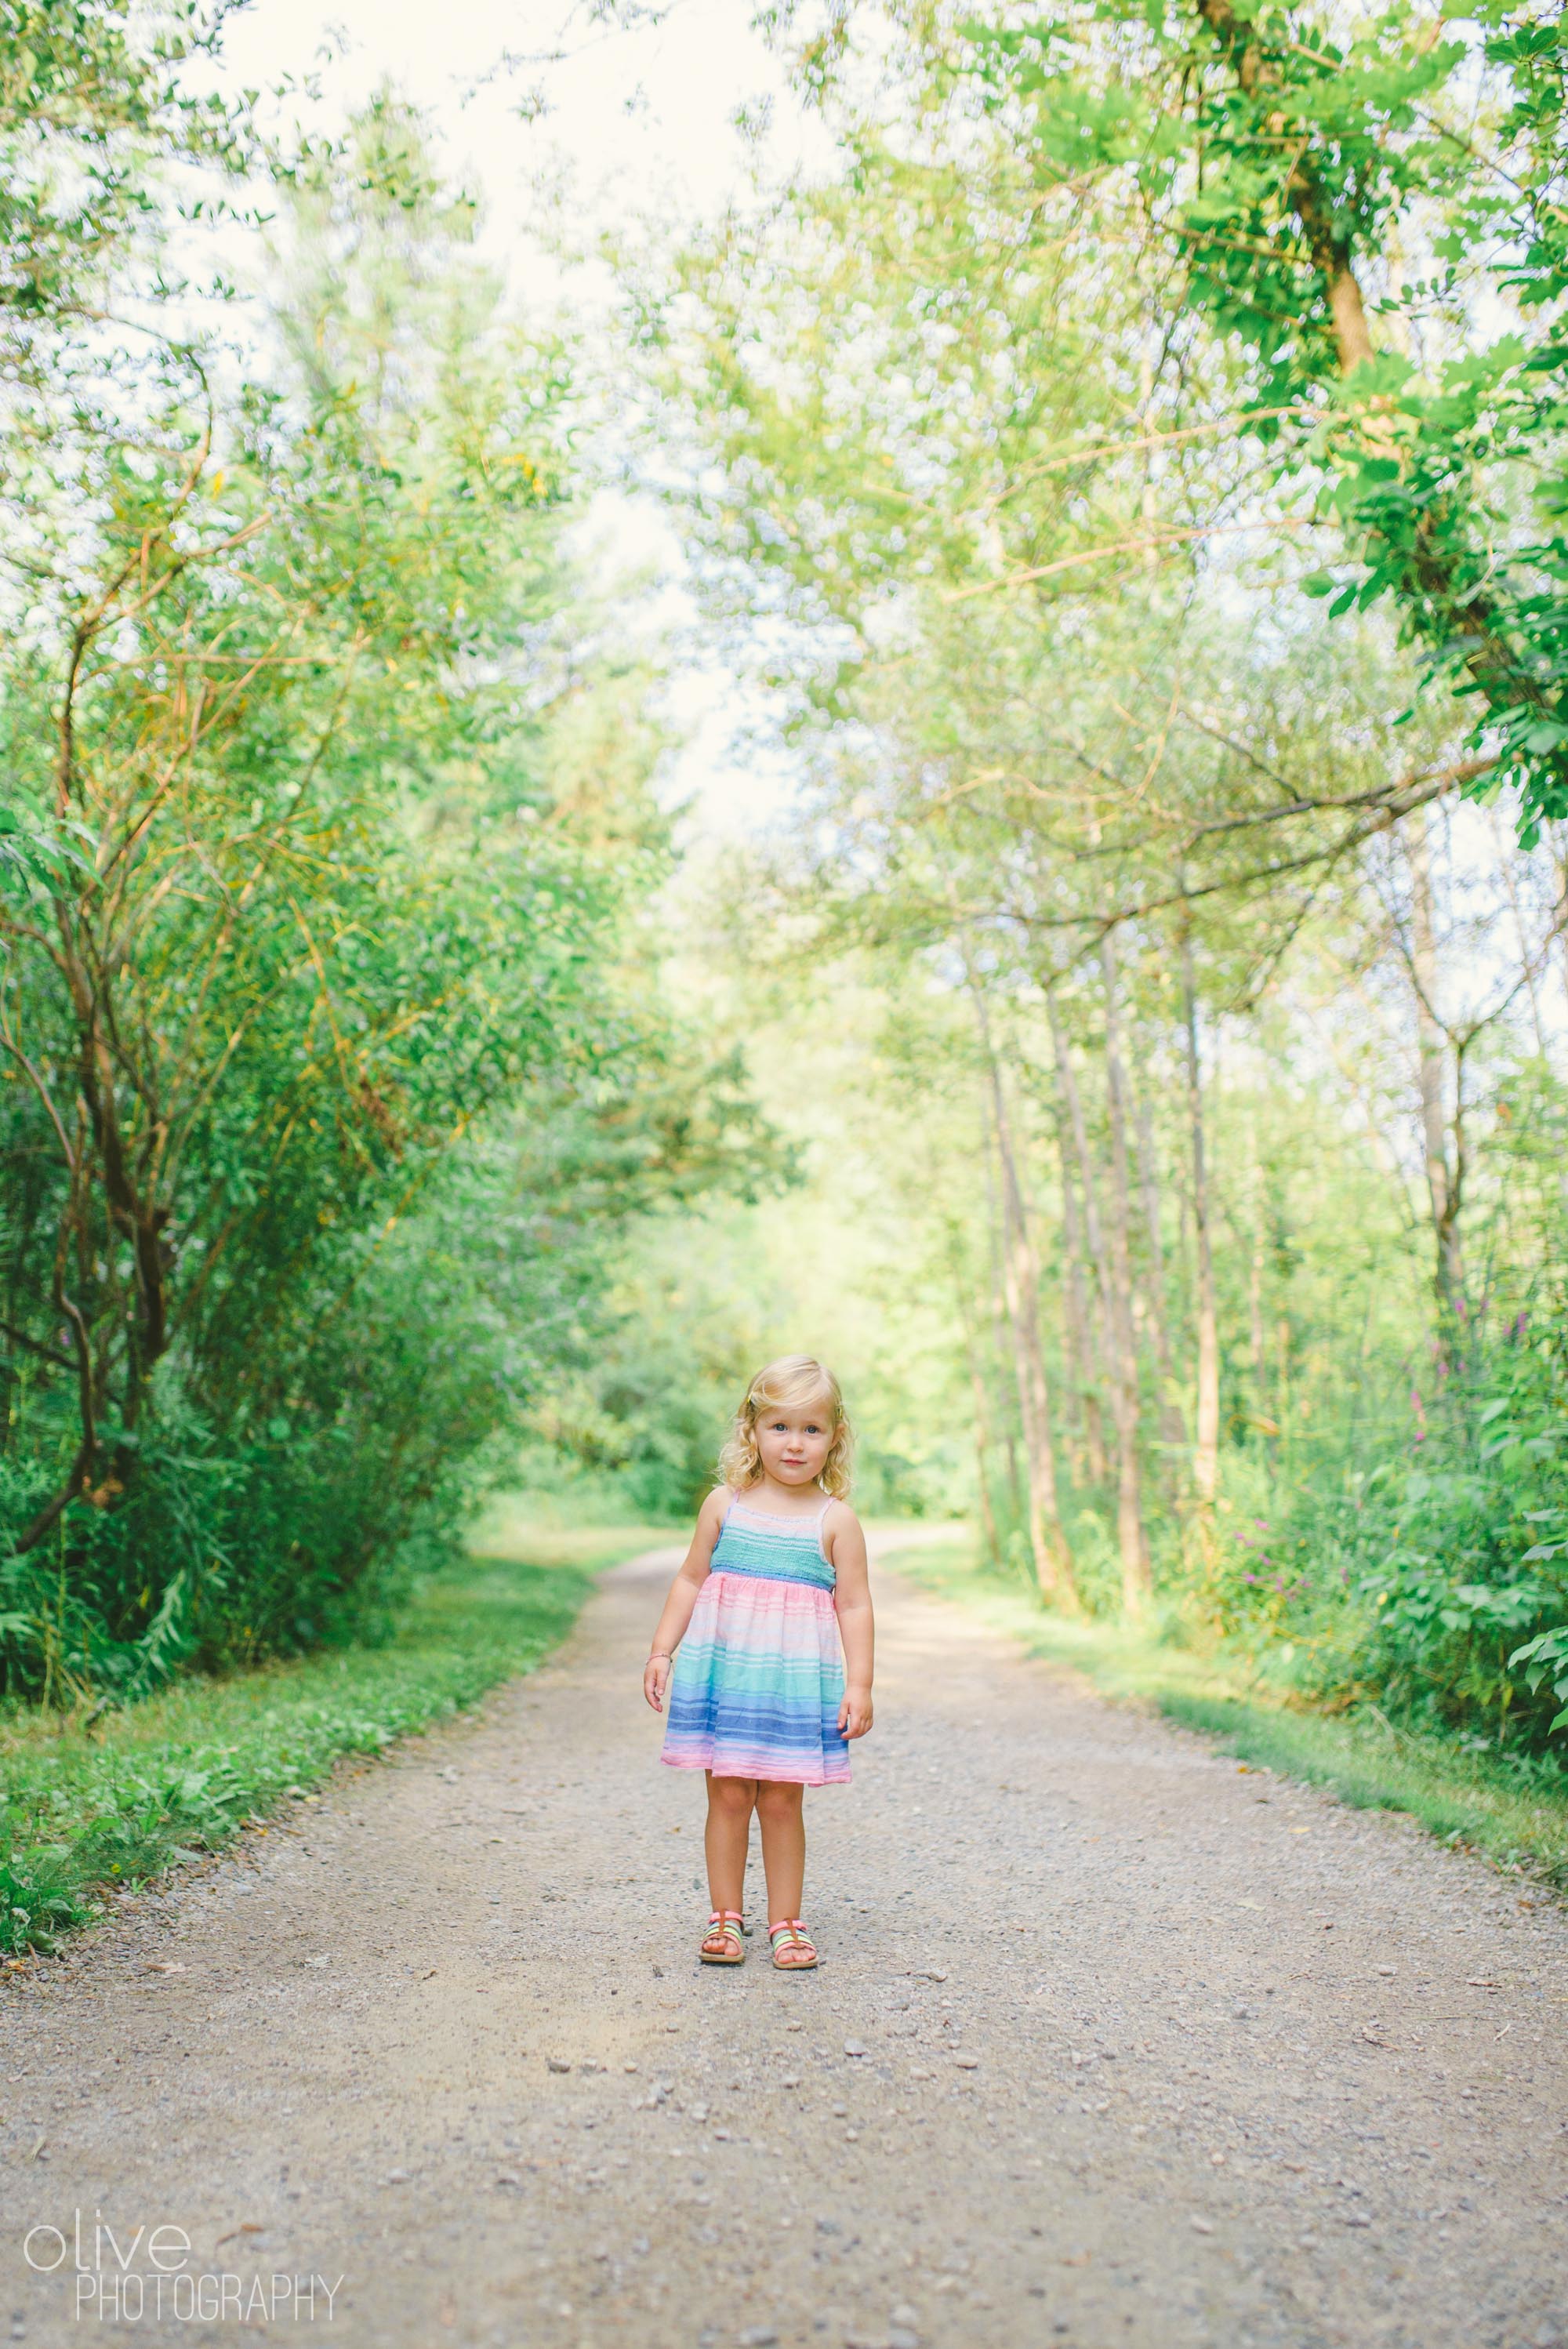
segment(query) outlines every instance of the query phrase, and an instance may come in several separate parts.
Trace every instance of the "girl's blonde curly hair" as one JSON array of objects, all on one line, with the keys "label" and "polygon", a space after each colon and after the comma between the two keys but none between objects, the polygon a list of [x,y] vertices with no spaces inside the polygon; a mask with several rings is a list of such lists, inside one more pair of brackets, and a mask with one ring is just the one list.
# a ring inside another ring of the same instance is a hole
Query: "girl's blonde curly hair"
[{"label": "girl's blonde curly hair", "polygon": [[760,1416],[780,1406],[802,1407],[820,1401],[834,1429],[832,1443],[817,1481],[821,1489],[837,1498],[847,1498],[851,1488],[853,1437],[837,1378],[817,1359],[796,1353],[770,1361],[751,1379],[719,1456],[719,1474],[724,1483],[742,1490],[757,1481],[762,1471],[755,1428]]}]

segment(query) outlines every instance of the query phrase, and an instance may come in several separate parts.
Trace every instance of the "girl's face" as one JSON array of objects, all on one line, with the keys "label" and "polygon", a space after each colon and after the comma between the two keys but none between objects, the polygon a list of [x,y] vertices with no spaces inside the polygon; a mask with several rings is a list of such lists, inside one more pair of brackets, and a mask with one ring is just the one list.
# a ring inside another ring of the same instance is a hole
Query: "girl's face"
[{"label": "girl's face", "polygon": [[830,1406],[824,1398],[804,1406],[788,1404],[768,1407],[758,1413],[754,1424],[758,1452],[765,1472],[783,1486],[807,1487],[815,1481],[827,1459],[836,1432]]}]

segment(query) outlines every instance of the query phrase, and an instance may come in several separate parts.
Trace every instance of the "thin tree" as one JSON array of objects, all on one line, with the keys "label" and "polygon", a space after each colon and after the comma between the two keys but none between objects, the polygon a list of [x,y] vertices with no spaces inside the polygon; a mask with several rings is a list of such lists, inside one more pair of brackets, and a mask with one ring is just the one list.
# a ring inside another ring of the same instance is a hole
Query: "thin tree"
[{"label": "thin tree", "polygon": [[1054,1453],[1053,1415],[1039,1334],[1038,1311],[1039,1270],[1029,1229],[1000,1070],[993,1046],[982,990],[972,985],[990,1102],[992,1128],[1000,1175],[1003,1212],[1002,1253],[1004,1285],[1025,1443],[1030,1549],[1038,1587],[1047,1603],[1075,1612],[1080,1606],[1069,1546],[1060,1519]]},{"label": "thin tree", "polygon": [[1100,1291],[1102,1313],[1112,1369],[1111,1392],[1118,1454],[1118,1531],[1124,1606],[1134,1620],[1142,1613],[1152,1582],[1143,1515],[1139,1444],[1140,1396],[1136,1344],[1131,1322],[1130,1285],[1125,1276],[1125,1246],[1119,1273],[1114,1247],[1107,1246],[1098,1206],[1097,1186],[1078,1087],[1055,991],[1047,991],[1056,1071],[1074,1142],[1084,1195],[1086,1229]]},{"label": "thin tree", "polygon": [[1439,990],[1429,829],[1424,809],[1407,820],[1403,829],[1410,882],[1411,938],[1409,962],[1417,1019],[1418,1086],[1424,1162],[1436,1248],[1435,1280],[1441,1309],[1449,1322],[1462,1325],[1468,1317],[1464,1260],[1460,1223],[1464,1178],[1462,1098],[1456,1102],[1453,1152],[1450,1155],[1444,1084],[1448,1041],[1438,1009]]},{"label": "thin tree", "polygon": [[1197,1367],[1196,1437],[1193,1457],[1193,1485],[1201,1509],[1212,1509],[1217,1491],[1220,1410],[1219,1350],[1203,1110],[1198,1007],[1190,924],[1183,922],[1180,931],[1180,964],[1182,998],[1196,1268]]}]

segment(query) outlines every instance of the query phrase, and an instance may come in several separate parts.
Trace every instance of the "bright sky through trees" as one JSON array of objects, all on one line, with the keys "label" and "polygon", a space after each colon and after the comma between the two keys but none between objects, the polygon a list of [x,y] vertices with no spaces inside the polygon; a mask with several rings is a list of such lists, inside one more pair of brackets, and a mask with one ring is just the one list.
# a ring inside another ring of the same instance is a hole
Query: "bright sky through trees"
[{"label": "bright sky through trees", "polygon": [[[285,98],[275,118],[335,129],[387,78],[430,118],[444,166],[482,192],[486,216],[480,247],[527,304],[563,304],[579,320],[601,316],[616,298],[613,278],[593,265],[564,272],[538,233],[556,192],[575,234],[613,226],[626,207],[657,209],[665,218],[712,216],[740,184],[754,150],[736,124],[738,109],[767,116],[769,168],[782,172],[829,150],[820,127],[797,106],[779,58],[751,26],[749,8],[735,0],[676,0],[645,25],[596,24],[572,0],[469,0],[458,9],[433,8],[412,0],[346,0],[324,13],[306,0],[254,0],[229,21],[221,80],[232,88],[312,80],[320,91]],[[738,747],[737,723],[760,713],[712,657],[673,662],[666,707],[682,740],[665,768],[661,788],[670,802],[692,802],[692,823],[719,840],[744,837],[789,802],[793,769],[776,750]],[[663,518],[648,502],[602,492],[583,530],[604,567],[654,564],[666,578],[680,572],[679,551]],[[667,594],[643,613],[645,624],[680,624],[690,609],[673,580]]]},{"label": "bright sky through trees", "polygon": [[267,85],[288,76],[318,78],[321,119],[340,121],[387,77],[433,117],[453,168],[478,173],[490,214],[483,246],[490,255],[519,254],[523,285],[538,258],[526,250],[533,176],[562,167],[571,171],[588,210],[604,217],[619,186],[644,200],[665,191],[686,209],[713,211],[734,187],[748,150],[733,121],[737,108],[772,100],[772,138],[799,118],[780,63],[749,26],[750,10],[729,0],[681,0],[643,28],[595,24],[570,0],[474,0],[449,11],[402,0],[342,0],[325,11],[302,0],[255,0],[231,18],[225,44],[227,78]]}]

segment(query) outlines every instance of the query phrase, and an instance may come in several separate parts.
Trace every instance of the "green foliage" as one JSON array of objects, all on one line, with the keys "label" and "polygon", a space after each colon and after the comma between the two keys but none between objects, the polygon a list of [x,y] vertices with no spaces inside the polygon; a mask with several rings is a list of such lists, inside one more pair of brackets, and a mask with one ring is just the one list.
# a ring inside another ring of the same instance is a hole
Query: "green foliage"
[{"label": "green foliage", "polygon": [[1533,1639],[1522,1644],[1508,1660],[1511,1671],[1522,1664],[1530,1666],[1523,1677],[1532,1694],[1540,1691],[1543,1682],[1550,1680],[1553,1696],[1563,1701],[1563,1708],[1548,1725],[1552,1733],[1568,1728],[1568,1626],[1536,1634]]},{"label": "green foliage", "polygon": [[1205,1590],[1221,1627],[1284,1656],[1295,1684],[1342,1703],[1374,1697],[1396,1718],[1420,1729],[1450,1731],[1501,1752],[1543,1753],[1565,1719],[1550,1682],[1558,1656],[1554,1630],[1568,1609],[1564,1408],[1568,1390],[1560,1318],[1550,1309],[1538,1319],[1522,1312],[1509,1335],[1488,1342],[1477,1335],[1463,1363],[1442,1363],[1398,1453],[1344,1461],[1335,1477],[1308,1477],[1260,1516],[1232,1511]]},{"label": "green foliage", "polygon": [[[153,305],[150,353],[77,398],[108,330],[60,299],[11,352],[22,400],[7,443],[15,626],[0,666],[0,731],[10,784],[0,903],[0,1687],[57,1702],[136,1699],[185,1664],[212,1671],[386,1627],[416,1568],[442,1547],[603,1288],[610,1235],[662,1201],[765,1180],[769,1147],[734,1063],[667,1013],[654,976],[644,908],[671,868],[667,831],[647,788],[663,738],[645,709],[654,679],[615,645],[560,549],[565,356],[510,321],[470,252],[474,209],[432,174],[417,116],[383,95],[336,150],[307,153],[278,177],[264,366],[157,332],[175,305],[160,274],[160,163],[191,160],[181,100],[150,95],[102,199],[96,265]],[[41,119],[36,136],[63,171],[70,138]]]},{"label": "green foliage", "polygon": [[[1383,1708],[1408,1735],[1483,1738],[1519,1768],[1553,1766],[1563,1579],[1539,1545],[1563,1503],[1553,1346],[1567,1251],[1561,1186],[1562,832],[1551,829],[1561,602],[1536,501],[1562,455],[1551,269],[1507,285],[1528,208],[1555,202],[1550,114],[1515,119],[1516,67],[1397,10],[1317,26],[1308,14],[1084,7],[996,33],[916,0],[876,15],[874,72],[850,63],[861,19],[800,54],[800,78],[838,134],[842,168],[735,212],[634,288],[645,360],[710,461],[682,514],[715,613],[763,615],[766,671],[807,774],[804,820],[755,863],[769,937],[745,948],[800,996],[795,1040],[805,1118],[858,1088],[864,1128],[836,1135],[793,1222],[841,1210],[836,1258],[861,1288],[873,1189],[902,1214],[903,1272],[869,1380],[875,1414],[903,1413],[930,1318],[944,1361],[913,1456],[942,1461],[939,1503],[975,1507],[988,1558],[1024,1592],[1041,1584],[1046,1475],[1088,1625],[1140,1600],[1179,1636],[1234,1639],[1282,1690]],[[1458,793],[1506,772],[1547,828],[1533,864]],[[1199,1476],[1199,1334],[1211,1276],[1218,1361],[1218,1500]],[[887,1007],[837,1069],[839,1002],[864,985]],[[1024,1212],[1010,1216],[987,1062],[1001,1074]],[[1487,203],[1491,225],[1428,269],[1429,243]],[[1202,1115],[1209,1277],[1196,1247],[1194,1105]]]},{"label": "green foliage", "polygon": [[217,47],[230,0],[210,8],[181,4],[143,5],[136,0],[4,0],[0,7],[0,309],[14,335],[91,302],[111,271],[157,222],[157,201],[149,178],[159,163],[175,159],[237,172],[253,145],[244,106],[191,91],[184,68]]},{"label": "green foliage", "polygon": [[[717,1479],[719,1452],[748,1375],[773,1354],[819,1346],[853,1391],[857,1434],[853,1502],[861,1513],[920,1516],[947,1508],[953,1458],[927,1421],[920,1429],[929,1447],[912,1458],[910,1418],[913,1402],[862,1350],[866,1338],[839,1300],[817,1293],[797,1253],[780,1251],[775,1221],[795,1230],[808,1206],[802,1151],[789,1169],[793,1179],[779,1208],[710,1206],[702,1216],[651,1222],[634,1236],[593,1332],[593,1344],[552,1385],[534,1417],[540,1444],[529,1461],[531,1480],[564,1496],[574,1514],[597,1510],[666,1518],[686,1526]],[[863,1259],[858,1308],[896,1345],[875,1293],[873,1268]],[[822,1272],[830,1279],[832,1234],[824,1230]]]},{"label": "green foliage", "polygon": [[1306,6],[1243,12],[1227,0],[1194,0],[1191,7],[1068,6],[1027,31],[969,25],[948,67],[1018,132],[1043,192],[1098,179],[1153,226],[1181,272],[1181,300],[1245,357],[1243,423],[1274,452],[1277,480],[1314,496],[1317,513],[1340,530],[1352,569],[1314,578],[1338,614],[1387,599],[1439,678],[1471,700],[1489,787],[1518,785],[1525,844],[1568,811],[1568,717],[1563,703],[1568,542],[1563,534],[1568,351],[1562,315],[1568,256],[1560,159],[1568,36],[1559,10],[1500,3],[1449,12],[1455,36],[1404,0],[1336,19]]}]

